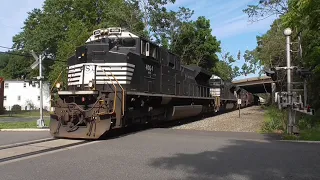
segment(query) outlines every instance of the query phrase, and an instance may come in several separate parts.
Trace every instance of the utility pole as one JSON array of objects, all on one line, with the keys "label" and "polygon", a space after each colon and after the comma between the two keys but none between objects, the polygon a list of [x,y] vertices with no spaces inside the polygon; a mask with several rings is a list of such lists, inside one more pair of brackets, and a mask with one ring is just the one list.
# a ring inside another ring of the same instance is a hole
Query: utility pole
[{"label": "utility pole", "polygon": [[39,64],[39,77],[38,75],[37,80],[39,80],[40,92],[40,119],[37,120],[37,127],[41,128],[45,127],[45,125],[43,117],[43,89],[42,82],[43,78],[42,73],[43,66],[42,64],[43,56],[41,55],[40,54],[39,59],[36,55],[32,50],[31,52],[36,61],[31,65],[32,70],[33,69],[37,67]]},{"label": "utility pole", "polygon": [[291,54],[290,43],[291,45],[290,38],[291,33],[292,35],[292,31],[290,28],[286,28],[284,31],[284,35],[286,36],[286,45],[287,63],[287,88],[288,106],[288,128],[287,132],[290,134],[292,134],[293,130],[292,113],[292,104],[291,81]]}]

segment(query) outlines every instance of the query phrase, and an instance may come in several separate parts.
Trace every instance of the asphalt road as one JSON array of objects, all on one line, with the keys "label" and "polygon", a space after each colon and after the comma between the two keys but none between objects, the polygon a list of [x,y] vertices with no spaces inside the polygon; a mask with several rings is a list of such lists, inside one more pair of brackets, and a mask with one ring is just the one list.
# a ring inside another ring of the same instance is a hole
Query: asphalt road
[{"label": "asphalt road", "polygon": [[62,179],[77,180],[134,179],[160,179],[173,180],[180,179],[187,180],[195,179],[199,180],[224,179],[258,180],[287,179],[293,180],[312,179],[319,179],[320,175],[320,144],[296,143],[273,141],[274,138],[253,133],[207,132],[203,132],[188,130],[158,129],[151,129],[120,137],[102,141],[93,144],[15,162],[8,164],[0,165],[0,179],[7,180],[58,180]]},{"label": "asphalt road", "polygon": [[[49,133],[49,131],[33,132],[12,132],[0,131],[0,146],[2,145],[6,145],[10,144],[23,142],[28,141],[36,140],[40,139],[49,138],[52,136]],[[1,180],[1,176],[0,178]]]}]

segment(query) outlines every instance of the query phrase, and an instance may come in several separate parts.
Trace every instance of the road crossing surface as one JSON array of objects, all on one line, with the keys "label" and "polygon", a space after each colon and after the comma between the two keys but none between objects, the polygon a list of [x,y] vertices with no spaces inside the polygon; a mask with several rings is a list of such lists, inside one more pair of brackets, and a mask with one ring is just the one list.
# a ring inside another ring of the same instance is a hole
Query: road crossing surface
[{"label": "road crossing surface", "polygon": [[[320,155],[319,150],[320,144],[314,143],[285,142],[279,141],[276,137],[254,133],[234,132],[209,132],[189,130],[163,129],[159,128],[141,131],[122,136],[104,140],[91,142],[68,148],[64,148],[47,153],[38,154],[28,158],[17,159],[13,161],[0,163],[0,179],[9,180],[44,180],[50,180],[65,179],[72,180],[103,179],[172,179],[182,179],[186,180],[193,179],[207,180],[212,179],[232,179],[251,180],[256,179],[260,180],[281,179],[299,180],[304,179],[319,179],[320,172],[316,170],[320,168]],[[4,152],[0,149],[0,154]],[[71,143],[80,143],[75,141]],[[65,143],[68,141],[60,141]]]}]

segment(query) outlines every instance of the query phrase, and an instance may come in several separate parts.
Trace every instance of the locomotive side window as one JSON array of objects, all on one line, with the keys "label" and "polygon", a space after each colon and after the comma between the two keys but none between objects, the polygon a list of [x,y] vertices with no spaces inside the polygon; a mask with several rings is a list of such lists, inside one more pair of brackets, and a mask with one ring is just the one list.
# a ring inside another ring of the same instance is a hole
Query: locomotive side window
[{"label": "locomotive side window", "polygon": [[154,59],[158,59],[158,53],[157,46],[153,44],[150,44],[150,50],[149,48],[150,56],[153,57]]},{"label": "locomotive side window", "polygon": [[120,45],[124,47],[135,47],[136,45],[136,40],[132,38],[124,38],[120,41]]},{"label": "locomotive side window", "polygon": [[168,65],[173,69],[175,68],[175,59],[173,58],[175,58],[173,54],[169,52],[168,54],[169,56],[168,55],[169,63]]},{"label": "locomotive side window", "polygon": [[150,50],[149,44],[150,43],[143,40],[141,40],[141,52],[140,52],[142,55],[149,56],[149,50],[150,52],[149,48]]},{"label": "locomotive side window", "polygon": [[149,42],[147,42],[146,45],[146,56],[149,56],[149,52],[150,50],[149,46]]},{"label": "locomotive side window", "polygon": [[146,42],[142,40],[141,41],[141,52],[139,52],[143,55],[146,55]]}]

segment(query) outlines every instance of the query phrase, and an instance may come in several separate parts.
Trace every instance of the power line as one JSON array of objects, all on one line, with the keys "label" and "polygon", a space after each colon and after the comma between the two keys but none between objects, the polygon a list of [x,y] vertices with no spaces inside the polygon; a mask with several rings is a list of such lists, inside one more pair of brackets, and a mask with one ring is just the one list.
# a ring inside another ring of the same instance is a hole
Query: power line
[{"label": "power line", "polygon": [[[24,57],[28,57],[26,58],[34,57],[31,55],[18,54],[16,53],[6,52],[0,51],[0,54],[6,54],[19,56]],[[62,62],[67,63],[67,61],[58,60],[48,59],[46,60],[51,60],[55,62]]]},{"label": "power line", "polygon": [[1,46],[0,44],[0,48],[3,48],[12,50],[14,49],[9,47],[3,46]]},{"label": "power line", "polygon": [[7,52],[0,51],[0,54],[7,54],[19,56],[26,57],[33,57],[31,55],[27,55],[19,54],[15,53]]}]

